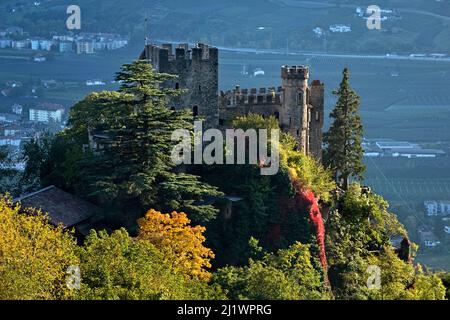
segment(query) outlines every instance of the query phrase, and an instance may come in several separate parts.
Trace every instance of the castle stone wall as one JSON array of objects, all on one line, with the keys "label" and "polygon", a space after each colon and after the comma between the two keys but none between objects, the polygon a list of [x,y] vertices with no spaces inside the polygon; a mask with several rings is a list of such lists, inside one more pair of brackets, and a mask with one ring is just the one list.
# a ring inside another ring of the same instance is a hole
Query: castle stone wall
[{"label": "castle stone wall", "polygon": [[324,84],[318,80],[314,80],[309,85],[309,68],[305,66],[281,66],[281,86],[275,87],[243,89],[238,85],[232,90],[218,92],[218,49],[200,43],[192,49],[186,44],[179,44],[176,48],[171,44],[164,44],[161,46],[147,45],[139,58],[148,60],[157,71],[177,75],[177,79],[168,81],[164,86],[174,88],[185,89],[185,94],[170,101],[170,106],[177,109],[184,108],[190,108],[197,115],[202,116],[205,120],[204,128],[219,128],[224,129],[229,126],[234,118],[251,113],[261,114],[266,117],[273,116],[279,120],[281,129],[292,134],[297,139],[299,147],[304,153],[322,159],[322,132],[324,121]]},{"label": "castle stone wall", "polygon": [[172,74],[177,76],[177,78],[166,82],[163,86],[181,89],[186,91],[180,96],[172,99],[168,104],[175,109],[185,108],[189,108],[197,115],[205,118],[205,128],[210,128],[217,127],[219,123],[218,86],[218,49],[203,44],[199,44],[195,47],[191,48],[186,44],[179,45],[174,49],[171,44],[165,44],[161,46],[147,45],[140,59],[145,59],[149,61],[157,71]]}]

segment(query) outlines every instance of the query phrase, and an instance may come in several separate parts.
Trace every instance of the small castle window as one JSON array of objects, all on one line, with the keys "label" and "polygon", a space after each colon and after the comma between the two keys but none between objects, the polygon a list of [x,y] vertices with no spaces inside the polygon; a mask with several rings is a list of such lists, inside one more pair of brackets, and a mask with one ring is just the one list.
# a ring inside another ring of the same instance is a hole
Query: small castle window
[{"label": "small castle window", "polygon": [[179,82],[176,82],[175,86],[175,90],[176,88],[177,90],[181,88],[180,87]]},{"label": "small castle window", "polygon": [[219,125],[222,126],[223,126],[225,122],[224,119],[219,119]]},{"label": "small castle window", "polygon": [[297,136],[301,135],[300,134],[300,130],[297,130]]},{"label": "small castle window", "polygon": [[275,112],[274,115],[275,118],[279,120],[279,112]]},{"label": "small castle window", "polygon": [[200,84],[198,87],[198,91],[201,92],[202,90],[202,88]]},{"label": "small castle window", "polygon": [[257,103],[260,104],[264,103],[264,96],[260,95],[258,95],[257,98]]},{"label": "small castle window", "polygon": [[320,121],[320,114],[317,110],[315,114],[316,121]]},{"label": "small castle window", "polygon": [[194,106],[193,109],[193,116],[196,117],[197,117],[199,112],[198,111],[198,106]]},{"label": "small castle window", "polygon": [[299,93],[299,103],[303,103],[303,94],[301,93]]}]

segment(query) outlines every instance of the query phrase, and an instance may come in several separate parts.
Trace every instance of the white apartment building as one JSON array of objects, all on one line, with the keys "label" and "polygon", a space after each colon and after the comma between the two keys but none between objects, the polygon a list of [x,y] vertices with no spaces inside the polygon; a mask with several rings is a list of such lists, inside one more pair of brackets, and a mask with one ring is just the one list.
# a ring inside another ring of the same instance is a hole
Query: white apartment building
[{"label": "white apartment building", "polygon": [[445,216],[450,214],[450,201],[425,201],[424,203],[425,209],[427,216]]},{"label": "white apartment building", "polygon": [[51,121],[62,122],[63,116],[65,111],[63,106],[55,104],[45,103],[47,104],[41,104],[35,107],[30,108],[29,113],[29,121],[48,123]]}]

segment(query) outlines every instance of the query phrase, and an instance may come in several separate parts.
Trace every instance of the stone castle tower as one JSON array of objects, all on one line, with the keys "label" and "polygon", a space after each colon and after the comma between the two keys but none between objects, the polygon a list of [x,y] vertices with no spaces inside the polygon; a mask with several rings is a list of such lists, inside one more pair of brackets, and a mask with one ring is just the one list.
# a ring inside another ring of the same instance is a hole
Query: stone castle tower
[{"label": "stone castle tower", "polygon": [[205,120],[205,128],[212,128],[217,127],[219,123],[218,88],[218,49],[203,44],[199,44],[193,48],[189,48],[189,44],[180,44],[174,49],[173,44],[165,44],[159,47],[155,45],[146,45],[146,46],[140,57],[141,60],[145,59],[159,72],[176,75],[178,79],[170,80],[163,86],[185,90],[184,94],[170,101],[170,106],[175,109],[186,108],[190,108],[195,116],[202,116]]},{"label": "stone castle tower", "polygon": [[315,80],[310,87],[308,83],[309,75],[309,68],[305,66],[283,66],[281,69],[282,89],[283,95],[280,116],[280,124],[282,129],[289,132],[298,139],[300,148],[307,154],[311,154],[320,159],[322,155],[322,132],[324,116],[324,87],[322,82]]},{"label": "stone castle tower", "polygon": [[174,53],[172,44],[165,44],[161,46],[147,45],[139,58],[148,60],[157,71],[177,75],[178,78],[167,82],[163,86],[187,90],[183,95],[170,101],[170,106],[175,109],[184,108],[190,108],[195,116],[201,116],[205,118],[205,128],[226,128],[235,117],[251,113],[256,113],[266,116],[274,116],[279,120],[281,129],[291,133],[297,140],[302,151],[319,159],[322,157],[322,132],[324,117],[324,86],[321,81],[315,80],[309,85],[309,68],[305,66],[281,66],[281,86],[277,87],[244,89],[237,86],[232,90],[218,93],[218,49],[200,43],[192,49],[186,44],[181,44],[176,47]]}]

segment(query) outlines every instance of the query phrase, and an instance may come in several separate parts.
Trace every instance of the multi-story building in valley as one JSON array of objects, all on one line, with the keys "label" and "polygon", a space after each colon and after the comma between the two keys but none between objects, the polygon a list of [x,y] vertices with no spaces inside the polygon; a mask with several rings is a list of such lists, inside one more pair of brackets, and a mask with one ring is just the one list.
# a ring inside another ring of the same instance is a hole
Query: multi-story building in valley
[{"label": "multi-story building in valley", "polygon": [[46,103],[41,103],[36,106],[30,108],[29,113],[29,120],[36,122],[48,123],[52,121],[57,122],[62,122],[65,110],[63,106],[58,104]]}]

